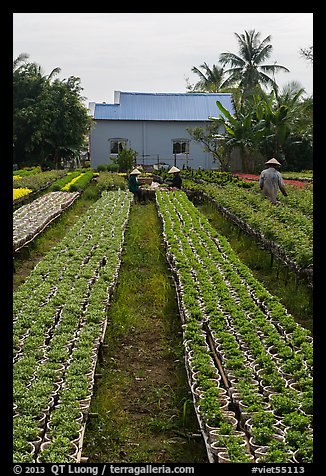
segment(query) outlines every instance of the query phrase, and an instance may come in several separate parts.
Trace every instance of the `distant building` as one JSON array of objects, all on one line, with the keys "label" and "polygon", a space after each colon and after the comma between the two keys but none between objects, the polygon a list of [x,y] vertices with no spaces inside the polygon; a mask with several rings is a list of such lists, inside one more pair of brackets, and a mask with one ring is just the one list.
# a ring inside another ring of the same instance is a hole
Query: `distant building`
[{"label": "distant building", "polygon": [[[154,165],[160,164],[175,165],[180,168],[187,165],[193,168],[202,168],[209,169],[219,167],[213,161],[210,153],[204,151],[203,145],[194,141],[185,129],[199,126],[203,127],[209,121],[208,117],[217,117],[220,113],[215,101],[219,100],[227,110],[234,114],[234,109],[231,93],[143,93],[114,91],[114,104],[98,103],[93,102],[89,103],[89,113],[94,119],[94,126],[91,132],[89,142],[91,166],[96,169],[99,164],[111,163],[122,148],[130,148],[137,152],[137,164]],[[222,125],[220,133],[225,132]]]}]

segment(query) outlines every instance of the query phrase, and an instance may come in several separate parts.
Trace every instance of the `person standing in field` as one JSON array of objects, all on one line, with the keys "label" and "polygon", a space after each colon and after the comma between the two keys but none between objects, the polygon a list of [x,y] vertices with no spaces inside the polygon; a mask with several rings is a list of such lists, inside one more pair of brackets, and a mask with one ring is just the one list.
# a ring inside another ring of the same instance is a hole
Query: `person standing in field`
[{"label": "person standing in field", "polygon": [[274,157],[265,163],[268,167],[261,172],[259,180],[259,185],[263,193],[273,204],[277,204],[277,194],[279,189],[284,196],[287,196],[287,191],[286,193],[285,186],[281,174],[277,169],[281,165]]}]

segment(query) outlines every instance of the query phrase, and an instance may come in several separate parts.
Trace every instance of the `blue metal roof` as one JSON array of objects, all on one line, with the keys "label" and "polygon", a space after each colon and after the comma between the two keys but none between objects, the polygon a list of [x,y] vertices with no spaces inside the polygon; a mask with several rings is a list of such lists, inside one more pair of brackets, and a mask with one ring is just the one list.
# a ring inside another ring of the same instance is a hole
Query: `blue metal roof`
[{"label": "blue metal roof", "polygon": [[95,103],[94,116],[94,120],[142,120],[165,121],[207,121],[209,117],[218,117],[220,113],[215,101],[219,100],[225,108],[234,114],[234,107],[232,101],[232,94],[228,93],[150,93],[128,92],[115,92],[115,104]]}]

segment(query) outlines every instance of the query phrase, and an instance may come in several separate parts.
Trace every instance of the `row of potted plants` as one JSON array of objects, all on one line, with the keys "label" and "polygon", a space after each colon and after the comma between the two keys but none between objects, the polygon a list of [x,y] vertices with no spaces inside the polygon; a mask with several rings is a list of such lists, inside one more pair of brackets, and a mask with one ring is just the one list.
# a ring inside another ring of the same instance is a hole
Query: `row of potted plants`
[{"label": "row of potted plants", "polygon": [[[286,333],[287,345],[281,345],[282,339],[270,323],[266,329],[265,319],[262,315],[253,319],[250,317],[250,325],[254,320],[256,325],[261,326],[261,330],[257,330],[263,343],[267,346],[271,344],[270,338],[274,344],[274,349],[278,347],[280,356],[282,351],[283,363],[282,358],[278,357],[276,362],[277,366],[281,366],[281,375],[278,375],[276,366],[274,362],[274,372],[271,372],[270,363],[265,365],[265,378],[270,379],[265,384],[271,383],[272,377],[274,374],[274,384],[277,388],[272,388],[272,391],[279,391],[284,390],[284,379],[286,385],[288,378],[291,390],[286,390],[287,394],[277,395],[271,397],[271,401],[272,405],[278,413],[282,415],[295,408],[296,404],[300,406],[309,416],[312,412],[312,347],[311,338],[308,331],[302,328],[294,322],[292,317],[292,334]],[[252,301],[246,301],[238,299],[237,304],[251,312],[254,308],[247,305]],[[237,314],[236,308],[231,306],[225,311],[239,318]],[[247,348],[253,341],[253,335],[249,332],[247,342]],[[290,328],[291,316],[288,315],[286,320],[287,328]],[[249,331],[242,326],[242,328],[236,329],[243,333]],[[299,399],[297,393],[292,391],[294,389],[302,391]],[[230,288],[230,283],[224,273],[224,280]],[[204,242],[198,249],[205,249]],[[232,281],[236,282],[237,275],[234,275]],[[208,250],[206,245],[205,256],[208,256]],[[293,376],[295,379],[295,383],[290,383]],[[275,361],[275,353],[271,355]],[[211,276],[215,271],[211,269]],[[245,293],[246,286],[242,289]],[[262,328],[265,332],[265,336],[262,332]],[[216,256],[221,257],[218,252]],[[288,338],[293,336],[293,340]],[[282,377],[284,378],[282,387]],[[235,298],[233,291],[232,297]],[[213,249],[216,253],[214,246]]]},{"label": "row of potted plants", "polygon": [[18,201],[23,198],[30,194],[32,191],[33,190],[27,187],[14,187],[13,190],[13,202]]},{"label": "row of potted plants", "polygon": [[[171,205],[172,195],[164,203],[163,196],[157,196],[160,209],[165,206],[165,213],[161,213],[164,225],[164,235],[168,245],[168,254],[178,274],[182,273],[182,278],[178,278],[178,289],[182,296],[180,301],[185,307],[184,315],[187,321],[191,315],[208,322],[208,329],[215,341],[220,359],[229,378],[230,390],[232,390],[233,403],[239,404],[239,398],[243,399],[239,408],[240,415],[250,416],[250,412],[265,411],[272,407],[273,415],[284,398],[288,402],[292,395],[292,400],[297,402],[310,401],[312,388],[310,375],[311,363],[307,366],[311,353],[311,342],[304,342],[304,337],[309,337],[304,331],[301,336],[299,348],[293,348],[291,340],[286,340],[277,332],[283,344],[282,356],[288,365],[292,357],[300,352],[300,357],[296,363],[297,369],[297,378],[305,379],[306,389],[300,393],[297,388],[287,389],[288,381],[283,374],[278,373],[273,355],[267,352],[271,345],[267,337],[264,346],[263,329],[268,337],[276,337],[277,328],[269,315],[264,314],[259,306],[262,302],[268,306],[262,298],[261,285],[257,283],[259,293],[255,296],[254,279],[251,275],[249,287],[244,276],[251,274],[236,260],[228,244],[222,241],[209,224],[190,203],[182,193],[173,196],[174,201]],[[272,389],[281,393],[270,399],[260,384],[263,376],[257,376],[259,362],[263,370],[273,369],[274,381],[268,382],[279,388]],[[288,333],[300,329],[291,316],[283,309],[280,321]],[[284,439],[284,431],[282,436],[278,416],[272,427],[266,430],[265,438],[274,435],[269,441],[274,442],[277,435]],[[256,307],[256,317],[252,320],[253,307],[247,303],[254,303]],[[255,437],[259,439],[259,426],[256,421]],[[238,383],[244,381],[247,386],[236,388]],[[239,296],[241,285],[246,292]],[[253,341],[251,351],[248,355],[248,346]],[[232,288],[233,276],[237,285]],[[250,293],[250,299],[245,300],[246,294]],[[241,280],[237,280],[239,269]],[[247,432],[250,439],[254,436]],[[253,442],[250,448],[254,451]],[[253,350],[256,344],[256,354]],[[294,410],[290,406],[288,411]]]},{"label": "row of potted plants", "polygon": [[[221,377],[212,358],[212,353],[207,343],[207,336],[203,326],[204,313],[200,301],[200,295],[194,282],[196,282],[195,269],[184,265],[177,251],[171,253],[170,241],[179,242],[180,234],[171,233],[173,226],[170,220],[170,216],[164,209],[164,205],[161,194],[157,194],[157,200],[161,217],[163,222],[163,234],[167,248],[167,256],[174,271],[182,314],[186,317],[183,327],[183,333],[185,349],[185,361],[190,385],[192,390],[195,407],[198,419],[204,438],[208,452],[212,462],[230,457],[233,461],[252,462],[253,458],[247,445],[243,444],[239,445],[239,436],[237,432],[238,422],[234,412],[229,409],[230,401],[225,388],[221,387]],[[218,435],[220,427],[229,433],[228,444],[224,448],[223,455],[218,456],[218,451],[211,447]],[[182,221],[181,217],[176,218]]]},{"label": "row of potted plants", "polygon": [[[98,347],[103,334],[110,289],[116,282],[125,230],[131,202],[131,194],[119,191],[105,193],[89,210],[87,215],[82,217],[59,244],[46,255],[14,295],[14,344],[15,348],[14,375],[14,462],[35,460],[45,462],[60,462],[75,461],[76,446],[81,451],[83,428],[92,392]],[[24,423],[33,420],[35,433],[26,435]],[[68,418],[61,418],[66,413],[70,415],[68,425]]]},{"label": "row of potted plants", "polygon": [[[303,189],[296,191],[297,200],[290,203],[282,202],[282,206],[276,207],[266,201],[259,191],[259,187],[245,190],[230,184],[223,187],[217,185],[204,183],[196,183],[188,179],[183,185],[190,190],[198,190],[215,203],[219,209],[265,246],[271,248],[276,255],[286,263],[296,268],[297,272],[313,268],[313,248],[312,244],[313,236],[312,205],[306,210],[303,205],[310,200],[305,198],[309,192],[312,198],[312,191]],[[298,194],[302,194],[302,199],[299,203]]]},{"label": "row of potted plants", "polygon": [[62,211],[71,205],[79,195],[79,192],[70,193],[66,192],[49,192],[49,193],[41,196],[30,203],[22,206],[13,212],[13,249],[16,251],[29,241],[33,240],[48,224],[62,213]]},{"label": "row of potted plants", "polygon": [[65,170],[52,170],[50,171],[44,171],[46,172],[39,171],[38,173],[27,175],[19,175],[18,173],[18,178],[13,179],[13,188],[15,189],[26,188],[30,189],[35,193],[40,191],[48,187],[52,183],[67,174]]}]

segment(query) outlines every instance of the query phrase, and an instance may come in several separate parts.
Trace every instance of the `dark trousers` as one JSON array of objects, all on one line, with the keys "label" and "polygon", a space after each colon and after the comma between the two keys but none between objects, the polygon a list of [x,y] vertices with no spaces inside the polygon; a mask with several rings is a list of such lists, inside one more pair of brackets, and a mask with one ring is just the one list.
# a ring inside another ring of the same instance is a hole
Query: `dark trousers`
[{"label": "dark trousers", "polygon": [[145,198],[143,193],[141,189],[138,189],[134,194],[135,202],[140,202],[145,201]]}]

